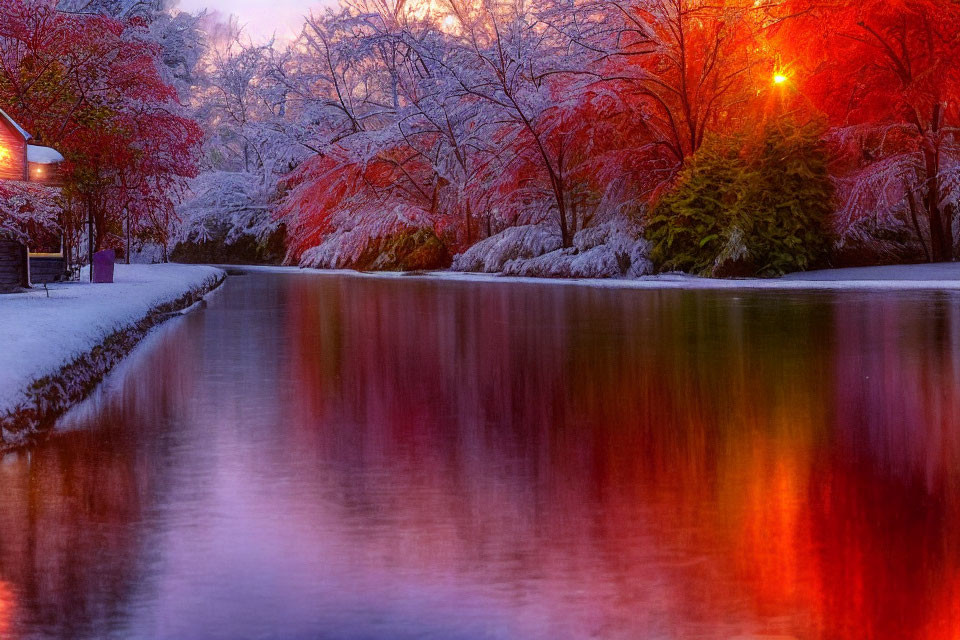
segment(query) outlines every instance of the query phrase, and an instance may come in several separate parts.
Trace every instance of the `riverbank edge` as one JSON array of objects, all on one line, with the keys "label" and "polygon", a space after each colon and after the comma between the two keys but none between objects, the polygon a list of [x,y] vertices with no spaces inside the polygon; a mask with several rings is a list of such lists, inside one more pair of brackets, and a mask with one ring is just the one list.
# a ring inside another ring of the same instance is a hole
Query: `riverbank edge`
[{"label": "riverbank edge", "polygon": [[146,336],[153,328],[199,304],[203,298],[221,286],[228,276],[222,271],[209,277],[199,286],[193,287],[176,299],[153,307],[140,319],[113,332],[90,350],[67,363],[56,372],[33,381],[28,386],[25,399],[11,408],[5,408],[0,420],[0,454],[30,446],[50,433],[56,420],[71,408],[87,398],[112,369],[120,363]]},{"label": "riverbank edge", "polygon": [[[360,271],[345,269],[322,269],[293,266],[249,265],[213,265],[221,268],[239,271],[333,275],[377,279],[426,279],[451,282],[510,283],[570,286],[634,290],[722,290],[795,291],[960,291],[960,262],[934,265],[900,265],[846,268],[794,273],[776,278],[709,278],[679,274],[666,274],[629,278],[560,278],[508,276],[495,273],[440,271],[408,272]],[[930,271],[930,267],[951,273],[933,275]]]}]

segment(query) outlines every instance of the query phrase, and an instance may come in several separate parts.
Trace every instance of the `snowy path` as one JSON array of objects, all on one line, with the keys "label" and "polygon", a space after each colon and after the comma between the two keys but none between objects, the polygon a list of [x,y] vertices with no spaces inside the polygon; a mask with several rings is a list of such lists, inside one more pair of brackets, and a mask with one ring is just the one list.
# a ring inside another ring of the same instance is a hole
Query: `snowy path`
[{"label": "snowy path", "polygon": [[65,283],[50,285],[49,295],[41,288],[24,293],[0,295],[0,415],[23,399],[24,392],[32,381],[57,372],[65,365],[102,342],[110,334],[138,322],[156,307],[176,300],[192,290],[211,284],[224,273],[212,266],[163,265],[117,265],[115,284]]},{"label": "snowy path", "polygon": [[364,272],[287,267],[253,266],[236,268],[255,270],[310,274],[343,275],[366,278],[424,278],[470,282],[507,282],[587,286],[606,288],[641,289],[675,289],[836,290],[850,289],[863,290],[960,290],[960,262],[932,264],[904,265],[835,269],[795,273],[779,278],[712,279],[680,274],[667,274],[630,279],[580,279],[515,277],[481,273],[446,272],[431,272],[420,274],[389,272]]}]

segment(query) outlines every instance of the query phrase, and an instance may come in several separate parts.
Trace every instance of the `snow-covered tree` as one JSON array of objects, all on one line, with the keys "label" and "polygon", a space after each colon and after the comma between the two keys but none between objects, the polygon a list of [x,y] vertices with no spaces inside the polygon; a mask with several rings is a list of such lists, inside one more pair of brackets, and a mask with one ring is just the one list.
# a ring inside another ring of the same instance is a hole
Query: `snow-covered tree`
[{"label": "snow-covered tree", "polygon": [[0,237],[12,238],[24,244],[30,244],[31,238],[41,233],[58,229],[61,204],[56,190],[45,186],[26,182],[0,181]]},{"label": "snow-covered tree", "polygon": [[308,152],[291,139],[286,122],[285,89],[273,79],[279,53],[269,44],[256,46],[244,41],[240,32],[234,32],[229,39],[218,43],[209,41],[209,51],[203,62],[200,89],[196,90],[193,101],[194,115],[203,124],[207,134],[204,147],[204,172],[190,184],[190,196],[179,209],[182,221],[179,240],[189,243],[215,242],[231,246],[244,237],[262,244],[279,228],[273,214],[278,196],[278,184]]},{"label": "snow-covered tree", "polygon": [[425,4],[368,1],[351,3],[309,19],[281,74],[302,125],[299,140],[316,154],[295,172],[280,213],[291,223],[294,257],[337,230],[360,251],[364,240],[400,225],[430,225],[455,245],[464,247],[509,225],[549,223],[556,226],[563,246],[570,247],[577,232],[606,218],[636,214],[669,183],[709,130],[732,126],[743,120],[742,104],[755,68],[758,31],[765,14],[748,2],[707,3],[691,0],[598,3],[585,0],[440,0]]}]

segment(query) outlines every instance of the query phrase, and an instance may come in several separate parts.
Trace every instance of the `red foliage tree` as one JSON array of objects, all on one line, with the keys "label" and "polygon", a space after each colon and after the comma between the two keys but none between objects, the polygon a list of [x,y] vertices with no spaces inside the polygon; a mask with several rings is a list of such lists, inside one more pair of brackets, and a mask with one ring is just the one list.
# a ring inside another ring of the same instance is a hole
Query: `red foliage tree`
[{"label": "red foliage tree", "polygon": [[858,218],[873,214],[899,214],[909,220],[931,261],[948,260],[955,256],[952,226],[957,214],[957,194],[960,178],[960,3],[943,0],[835,0],[828,2],[800,0],[778,8],[785,18],[776,30],[776,41],[801,95],[827,114],[835,129],[841,160],[837,168],[845,201],[839,215],[841,225],[853,224]]},{"label": "red foliage tree", "polygon": [[186,179],[197,174],[196,152],[203,135],[198,125],[182,115],[174,89],[164,82],[158,67],[159,49],[144,38],[144,26],[137,18],[124,23],[103,16],[66,14],[57,10],[55,0],[8,0],[0,14],[0,103],[43,143],[57,147],[66,157],[64,190],[69,206],[63,224],[69,236],[81,228],[83,219],[90,216],[96,229],[95,245],[98,249],[113,243],[109,238],[118,232],[123,221],[165,244],[174,205]]},{"label": "red foliage tree", "polygon": [[340,267],[352,266],[371,238],[385,236],[404,227],[428,227],[436,224],[437,190],[433,187],[435,175],[416,152],[406,145],[398,144],[377,149],[371,158],[359,159],[355,150],[333,145],[324,153],[308,159],[287,180],[285,186],[289,191],[276,215],[287,221],[291,234],[290,257],[300,259],[306,250],[318,246],[333,232],[339,231],[337,254],[328,264]]},{"label": "red foliage tree", "polygon": [[676,167],[698,150],[708,133],[742,127],[751,102],[755,101],[766,84],[766,76],[760,76],[769,66],[762,49],[761,35],[764,15],[755,2],[740,0],[657,0],[652,1],[614,0],[607,7],[615,27],[610,33],[616,38],[608,47],[611,54],[603,59],[602,71],[606,81],[612,84],[625,103],[634,107],[649,130],[648,138],[659,156],[666,154]]}]

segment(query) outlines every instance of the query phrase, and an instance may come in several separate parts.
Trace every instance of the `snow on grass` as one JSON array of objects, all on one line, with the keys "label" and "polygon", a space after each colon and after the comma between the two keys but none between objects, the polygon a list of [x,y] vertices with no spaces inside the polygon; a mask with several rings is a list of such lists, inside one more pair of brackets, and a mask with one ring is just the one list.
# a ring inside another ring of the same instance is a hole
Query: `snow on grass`
[{"label": "snow on grass", "polygon": [[175,301],[192,290],[208,286],[225,274],[219,269],[205,266],[164,264],[160,265],[117,265],[114,284],[64,283],[49,285],[49,297],[42,287],[23,293],[0,295],[0,415],[21,402],[30,383],[37,379],[54,374],[64,366],[101,343],[110,334],[142,320],[153,308]]}]

